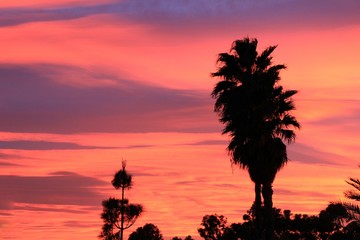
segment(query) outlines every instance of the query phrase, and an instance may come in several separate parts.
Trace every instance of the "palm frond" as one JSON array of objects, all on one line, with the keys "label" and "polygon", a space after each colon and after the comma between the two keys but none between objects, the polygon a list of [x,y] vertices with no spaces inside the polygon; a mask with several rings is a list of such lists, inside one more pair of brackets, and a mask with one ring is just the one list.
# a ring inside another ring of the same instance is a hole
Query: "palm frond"
[{"label": "palm frond", "polygon": [[280,100],[278,101],[277,102],[278,108],[278,112],[279,114],[283,114],[290,111],[295,110],[295,106],[293,101],[291,100]]},{"label": "palm frond", "polygon": [[270,56],[272,52],[276,49],[277,46],[271,46],[262,52],[262,53],[256,60],[257,71],[264,71],[267,67],[271,65],[271,63],[272,57]]},{"label": "palm frond", "polygon": [[286,66],[283,64],[277,64],[279,65],[274,65],[270,67],[267,71],[270,73],[280,72],[279,71],[279,70],[286,69]]},{"label": "palm frond", "polygon": [[234,79],[239,69],[238,65],[238,61],[234,55],[226,53],[220,53],[218,56],[218,58],[217,63],[220,65],[217,71],[211,74],[212,77],[221,77],[228,80],[233,79]]},{"label": "palm frond", "polygon": [[216,98],[221,94],[227,91],[228,91],[236,86],[236,83],[235,83],[231,81],[223,80],[225,81],[219,81],[215,86],[211,94],[212,97],[215,98]]},{"label": "palm frond", "polygon": [[287,90],[285,91],[281,94],[281,98],[283,99],[287,99],[291,97],[297,93],[299,92],[296,90]]},{"label": "palm frond", "polygon": [[360,180],[358,179],[353,178],[349,178],[349,179],[350,180],[345,182],[347,183],[356,189],[358,191],[350,190],[347,191],[343,194],[349,199],[351,199],[356,201],[360,201]]},{"label": "palm frond", "polygon": [[346,208],[347,209],[355,213],[360,215],[360,207],[358,205],[350,203],[343,203],[343,204]]},{"label": "palm frond", "polygon": [[279,137],[284,140],[288,142],[289,144],[295,141],[296,135],[293,130],[285,129],[279,129],[278,132]]},{"label": "palm frond", "polygon": [[356,221],[360,223],[360,208],[359,206],[352,203],[344,202],[345,203],[341,203],[346,209],[349,215],[349,220],[351,220]]},{"label": "palm frond", "polygon": [[354,191],[350,190],[349,190],[345,192],[344,193],[345,197],[349,199],[355,200],[356,201],[360,201],[360,194]]},{"label": "palm frond", "polygon": [[282,64],[278,64],[280,65],[274,65],[270,67],[267,71],[268,76],[272,78],[271,79],[275,82],[278,82],[276,81],[280,80],[279,73],[280,70],[285,69],[286,69],[286,66]]},{"label": "palm frond", "polygon": [[281,124],[287,128],[292,127],[299,129],[300,128],[300,124],[299,123],[294,116],[293,116],[289,114],[285,114],[282,119]]},{"label": "palm frond", "polygon": [[360,191],[360,180],[358,179],[353,178],[349,178],[350,181],[346,181],[347,183],[355,188],[359,191]]},{"label": "palm frond", "polygon": [[254,39],[244,38],[246,39],[239,40],[235,40],[232,45],[231,51],[238,57],[238,63],[241,69],[247,71],[247,72],[251,72],[258,54],[256,50],[258,41],[256,40],[258,39]]}]

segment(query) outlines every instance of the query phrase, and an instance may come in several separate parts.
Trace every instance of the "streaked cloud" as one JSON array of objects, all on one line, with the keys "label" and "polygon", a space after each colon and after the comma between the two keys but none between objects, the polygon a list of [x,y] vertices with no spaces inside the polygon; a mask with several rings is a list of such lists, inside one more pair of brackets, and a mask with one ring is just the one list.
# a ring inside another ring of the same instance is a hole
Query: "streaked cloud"
[{"label": "streaked cloud", "polygon": [[64,223],[63,221],[63,225],[66,227],[73,228],[81,228],[83,229],[96,227],[99,225],[97,224],[92,221],[87,221],[89,222],[83,221],[65,221]]},{"label": "streaked cloud", "polygon": [[342,156],[334,153],[326,152],[321,151],[314,147],[309,146],[301,143],[296,143],[292,145],[291,144],[288,148],[288,156],[290,161],[295,161],[303,163],[320,164],[339,165],[338,161],[345,162],[346,164],[347,160],[349,160],[346,156]]},{"label": "streaked cloud", "polygon": [[77,210],[73,209],[70,209],[67,205],[63,206],[58,206],[54,207],[54,205],[48,204],[36,203],[38,204],[23,204],[10,207],[14,210],[26,211],[41,212],[48,212],[53,213],[60,212],[65,213],[78,214],[85,213],[87,210],[80,206],[76,206],[79,208]]},{"label": "streaked cloud", "polygon": [[190,145],[221,145],[226,146],[228,143],[228,141],[224,140],[214,140],[208,139],[210,140],[205,140],[192,143],[187,144]]},{"label": "streaked cloud", "polygon": [[[360,99],[349,99],[351,100],[343,99],[339,99],[337,100],[333,100],[329,103],[336,102],[336,106],[337,105],[343,109],[336,109],[337,111],[322,117],[323,118],[318,118],[311,121],[308,123],[320,126],[335,127],[343,127],[343,130],[352,131],[358,131],[357,125],[360,120]],[[330,101],[323,101],[319,103],[321,104],[327,103]],[[338,111],[342,111],[341,115]],[[335,106],[332,107],[335,108]]]},{"label": "streaked cloud", "polygon": [[[345,162],[350,159],[345,156],[340,155],[328,152],[320,151],[315,147],[302,143],[296,142],[287,146],[288,152],[288,156],[290,161],[295,161],[303,163],[320,164],[339,165],[338,161],[341,162]],[[186,144],[184,145],[195,146],[199,146],[214,145],[221,146],[225,149],[228,144],[228,140],[212,140],[208,139],[210,140],[205,140]]]},{"label": "streaked cloud", "polygon": [[16,203],[37,204],[75,205],[88,206],[97,206],[101,201],[102,197],[94,188],[103,186],[108,184],[98,179],[81,175],[76,173],[66,172],[54,172],[47,176],[30,176],[8,175],[0,175],[0,194],[2,197],[0,200],[0,207],[3,209],[12,209],[12,204]]},{"label": "streaked cloud", "polygon": [[[0,160],[0,167],[23,167],[23,165],[17,163],[13,163],[12,160],[25,159],[26,157],[22,155],[16,154],[12,154],[0,153]],[[1,161],[1,160],[5,160],[3,161]]]},{"label": "streaked cloud", "polygon": [[[179,90],[149,85],[144,83],[122,79],[118,76],[111,76],[115,83],[109,86],[107,81],[102,84],[102,79],[106,80],[110,77],[107,73],[86,71],[85,69],[70,66],[48,65],[0,65],[0,73],[2,86],[0,100],[8,104],[0,106],[1,131],[20,132],[74,133],[79,132],[151,132],[164,131],[205,132],[212,131],[217,128],[215,120],[213,125],[207,125],[204,119],[210,119],[214,116],[211,110],[211,99],[208,93],[204,91]],[[72,78],[85,77],[89,84],[67,82],[58,76],[66,75],[71,70]]]},{"label": "streaked cloud", "polygon": [[66,142],[60,142],[38,141],[31,141],[21,140],[17,140],[15,141],[0,141],[0,149],[8,149],[29,150],[66,150],[87,149],[105,149],[114,148],[112,147],[108,147],[90,146],[86,146],[74,143]]},{"label": "streaked cloud", "polygon": [[9,167],[20,166],[20,165],[12,163],[1,161],[0,162],[0,167]]},{"label": "streaked cloud", "polygon": [[17,158],[15,159],[23,158],[23,156],[15,154],[12,154],[0,153],[0,159],[13,159]]},{"label": "streaked cloud", "polygon": [[294,196],[313,196],[314,198],[327,199],[331,199],[335,196],[333,194],[329,193],[323,193],[316,191],[291,191],[293,190],[278,188],[280,189],[275,188],[276,194],[279,194],[285,196],[289,195]]},{"label": "streaked cloud", "polygon": [[[209,0],[201,0],[179,1],[155,0],[144,1],[140,0],[129,0],[127,1],[116,1],[108,3],[73,5],[67,4],[63,6],[36,8],[23,8],[19,7],[0,9],[1,18],[0,25],[5,26],[17,25],[30,22],[68,20],[81,18],[94,15],[102,14],[106,14],[123,18],[133,21],[160,26],[178,25],[180,27],[185,27],[190,22],[198,26],[210,26],[215,23],[218,24],[225,24],[233,26],[249,27],[247,23],[250,22],[257,27],[266,26],[270,27],[274,25],[281,27],[300,26],[306,24],[315,24],[320,27],[333,27],[341,25],[346,25],[360,20],[358,12],[360,4],[357,0],[349,0],[341,1],[331,0],[326,2],[306,0],[307,1],[293,0],[254,1],[244,0],[240,1],[228,0],[223,1]],[[286,16],[287,22],[282,21]]]}]

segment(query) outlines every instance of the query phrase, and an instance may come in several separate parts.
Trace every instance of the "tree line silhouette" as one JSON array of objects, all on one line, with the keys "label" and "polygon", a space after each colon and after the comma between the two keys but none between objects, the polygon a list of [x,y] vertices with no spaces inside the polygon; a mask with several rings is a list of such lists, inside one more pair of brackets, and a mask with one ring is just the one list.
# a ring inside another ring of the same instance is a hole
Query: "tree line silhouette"
[{"label": "tree line silhouette", "polygon": [[[281,209],[273,208],[272,213],[274,221],[274,239],[279,240],[351,240],[360,239],[359,222],[354,221],[349,214],[344,206],[340,203],[330,203],[325,210],[323,210],[317,215],[310,216],[306,214],[292,214],[290,210],[281,211]],[[255,225],[255,205],[243,216],[243,223],[237,223],[227,224],[227,219],[222,215],[213,214],[204,216],[198,231],[201,237],[207,240],[258,240]]]},{"label": "tree line silhouette", "polygon": [[[322,210],[318,215],[294,214],[289,210],[283,210],[273,207],[271,212],[273,221],[273,235],[275,240],[356,240],[360,239],[360,206],[350,202],[333,202],[328,205],[326,209]],[[204,216],[198,229],[199,236],[206,240],[258,240],[256,217],[257,217],[255,202],[252,207],[243,216],[243,222],[228,224],[226,216],[214,214]],[[122,239],[123,230],[127,229],[132,226],[135,221],[142,211],[142,206],[137,204],[131,205],[128,200],[110,198],[107,200],[103,201],[103,213],[101,216],[104,222],[103,228],[99,238],[106,240],[117,240]],[[157,226],[151,223],[147,223],[130,234],[128,240],[164,240],[163,236]],[[127,173],[123,162],[123,169],[116,173],[112,182],[117,187],[123,189],[131,187],[131,175]],[[347,190],[343,195],[350,200],[360,201],[360,180],[356,178],[350,178],[346,182],[356,190]],[[260,215],[264,217],[265,208],[262,204]],[[194,240],[189,234],[184,240],[190,240]],[[172,240],[183,240],[179,237],[173,237]],[[132,211],[130,206],[134,207],[135,211]],[[124,201],[124,206],[120,203]],[[120,224],[123,220],[124,224]]]},{"label": "tree line silhouette", "polygon": [[[360,211],[358,205],[351,203],[332,203],[317,216],[309,216],[305,214],[292,214],[290,210],[282,210],[273,207],[273,190],[272,186],[277,173],[288,161],[286,144],[294,142],[296,137],[295,130],[300,129],[300,124],[292,114],[295,109],[293,98],[297,90],[285,90],[280,84],[280,71],[286,68],[284,64],[273,65],[272,60],[272,54],[277,46],[270,46],[259,54],[257,50],[258,39],[245,38],[233,42],[229,52],[220,53],[217,60],[218,66],[217,71],[210,75],[219,79],[210,96],[215,99],[214,110],[219,115],[219,120],[224,126],[222,133],[231,136],[227,149],[231,163],[247,170],[251,179],[254,183],[255,200],[250,210],[243,217],[243,223],[234,223],[228,226],[226,217],[217,214],[204,216],[198,232],[201,237],[207,240],[282,240],[319,239],[323,240],[346,239],[360,239]],[[123,161],[122,169],[114,176],[112,183],[116,189],[121,189],[122,199],[110,198],[103,202],[103,212],[101,216],[104,222],[103,228],[99,237],[105,240],[123,240],[123,231],[132,226],[143,210],[142,206],[138,204],[130,204],[124,196],[124,190],[131,188],[131,175],[126,172],[126,165]],[[129,240],[160,240],[164,238],[155,224],[147,223],[129,235]],[[360,179],[351,178],[346,182],[356,189],[345,192],[345,197],[360,202]],[[191,240],[192,236],[188,236],[184,240]],[[175,236],[172,240],[181,240]]]}]

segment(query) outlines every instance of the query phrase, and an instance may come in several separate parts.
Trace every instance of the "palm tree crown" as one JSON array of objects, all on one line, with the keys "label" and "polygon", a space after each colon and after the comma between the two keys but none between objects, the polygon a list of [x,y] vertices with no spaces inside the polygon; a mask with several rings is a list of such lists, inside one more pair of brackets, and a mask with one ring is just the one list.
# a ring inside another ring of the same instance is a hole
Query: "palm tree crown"
[{"label": "palm tree crown", "polygon": [[[260,54],[256,51],[258,40],[246,38],[234,41],[229,53],[221,53],[218,58],[219,68],[212,76],[221,78],[212,91],[212,97],[216,99],[214,110],[219,114],[220,120],[224,125],[223,134],[229,134],[231,138],[227,149],[231,158],[232,163],[248,170],[251,179],[255,184],[255,199],[257,239],[273,239],[272,206],[272,184],[278,171],[285,165],[288,159],[284,141],[290,143],[295,140],[294,128],[301,128],[295,117],[290,114],[295,108],[291,97],[298,92],[294,90],[286,90],[278,83],[280,79],[279,74],[280,70],[285,69],[285,65],[272,65],[272,59],[271,55],[277,46],[270,46]],[[261,195],[263,196],[266,216],[262,225],[261,221]]]},{"label": "palm tree crown", "polygon": [[[220,120],[224,125],[223,134],[229,134],[231,138],[228,149],[232,162],[250,170],[258,164],[262,165],[267,164],[277,171],[287,162],[286,147],[282,141],[283,140],[289,143],[293,142],[295,138],[294,128],[299,128],[300,125],[290,111],[295,109],[292,98],[297,92],[296,90],[285,90],[277,83],[280,79],[279,75],[279,71],[286,68],[285,65],[272,65],[272,61],[271,53],[275,50],[276,46],[271,46],[266,49],[259,55],[256,50],[257,46],[257,40],[246,38],[242,40],[237,40],[233,42],[230,53],[220,53],[218,59],[219,69],[211,76],[220,78],[212,93],[212,97],[216,99],[214,110],[220,115]],[[259,153],[259,149],[264,150]],[[268,158],[268,162],[263,161]]]}]

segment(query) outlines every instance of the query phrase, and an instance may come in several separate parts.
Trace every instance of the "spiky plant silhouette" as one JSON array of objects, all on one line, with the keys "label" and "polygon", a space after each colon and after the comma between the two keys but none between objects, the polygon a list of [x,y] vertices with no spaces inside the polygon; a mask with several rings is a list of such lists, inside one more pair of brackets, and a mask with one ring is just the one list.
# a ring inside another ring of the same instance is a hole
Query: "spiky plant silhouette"
[{"label": "spiky plant silhouette", "polygon": [[101,217],[104,223],[102,230],[98,238],[105,240],[123,240],[123,234],[124,230],[130,228],[141,214],[143,211],[143,207],[139,204],[130,204],[128,199],[125,198],[125,189],[130,189],[132,186],[132,177],[126,170],[126,161],[122,161],[122,169],[115,174],[112,183],[115,189],[121,189],[121,199],[114,198],[110,197],[110,198],[102,202],[103,210]]}]

